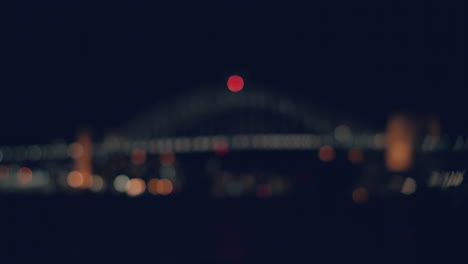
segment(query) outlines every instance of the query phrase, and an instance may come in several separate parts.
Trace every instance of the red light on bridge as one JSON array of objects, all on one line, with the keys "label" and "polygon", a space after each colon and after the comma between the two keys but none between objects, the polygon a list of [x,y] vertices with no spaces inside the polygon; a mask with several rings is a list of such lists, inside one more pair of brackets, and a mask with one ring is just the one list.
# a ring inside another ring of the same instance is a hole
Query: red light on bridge
[{"label": "red light on bridge", "polygon": [[233,75],[229,77],[227,83],[228,89],[232,92],[238,92],[242,90],[244,86],[244,82],[243,78],[237,75]]}]

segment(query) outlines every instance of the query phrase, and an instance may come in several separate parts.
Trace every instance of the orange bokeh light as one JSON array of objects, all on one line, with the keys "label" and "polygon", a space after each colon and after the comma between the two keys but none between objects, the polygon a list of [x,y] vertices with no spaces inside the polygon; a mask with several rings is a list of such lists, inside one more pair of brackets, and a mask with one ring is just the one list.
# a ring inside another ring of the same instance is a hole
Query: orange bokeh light
[{"label": "orange bokeh light", "polygon": [[146,185],[144,181],[142,179],[138,178],[135,178],[128,181],[126,187],[127,194],[130,196],[136,196],[140,195],[144,193],[146,189]]},{"label": "orange bokeh light", "polygon": [[151,194],[156,195],[158,194],[157,189],[158,181],[160,180],[156,179],[151,179],[148,183],[148,190]]},{"label": "orange bokeh light", "polygon": [[83,174],[77,171],[73,171],[69,173],[67,177],[67,182],[70,187],[75,188],[79,188],[83,185],[85,180]]},{"label": "orange bokeh light", "polygon": [[173,184],[170,180],[166,179],[162,179],[157,181],[156,190],[158,194],[165,195],[169,195],[173,190]]},{"label": "orange bokeh light", "polygon": [[23,168],[20,168],[17,174],[18,179],[21,184],[26,184],[32,181],[33,173],[32,175],[32,170],[26,167],[21,167]]},{"label": "orange bokeh light", "polygon": [[408,170],[411,166],[413,158],[413,147],[415,130],[413,122],[408,118],[404,116],[396,116],[389,120],[387,128],[386,147],[385,158],[386,166],[390,171],[399,172]]},{"label": "orange bokeh light", "polygon": [[368,192],[365,188],[361,187],[357,188],[352,192],[352,198],[355,203],[362,204],[368,201]]}]

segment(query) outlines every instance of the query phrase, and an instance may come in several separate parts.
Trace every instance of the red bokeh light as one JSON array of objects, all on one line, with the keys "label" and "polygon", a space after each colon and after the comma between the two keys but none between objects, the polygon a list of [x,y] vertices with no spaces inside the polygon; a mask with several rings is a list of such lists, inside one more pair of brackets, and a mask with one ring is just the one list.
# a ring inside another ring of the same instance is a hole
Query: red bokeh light
[{"label": "red bokeh light", "polygon": [[224,156],[228,154],[229,150],[229,144],[225,141],[217,141],[214,145],[214,151],[217,156]]},{"label": "red bokeh light", "polygon": [[160,154],[160,163],[163,165],[170,165],[174,164],[175,160],[175,156],[173,152],[164,152]]},{"label": "red bokeh light", "polygon": [[335,151],[332,147],[328,146],[324,146],[320,148],[319,151],[318,155],[320,160],[324,162],[328,162],[332,161],[335,157]]},{"label": "red bokeh light", "polygon": [[244,86],[244,82],[243,78],[237,75],[233,75],[231,76],[230,76],[227,82],[228,89],[232,92],[238,92],[242,90]]},{"label": "red bokeh light", "polygon": [[136,149],[132,151],[131,156],[132,163],[135,165],[141,165],[145,163],[146,159],[146,153],[144,150],[138,149]]}]

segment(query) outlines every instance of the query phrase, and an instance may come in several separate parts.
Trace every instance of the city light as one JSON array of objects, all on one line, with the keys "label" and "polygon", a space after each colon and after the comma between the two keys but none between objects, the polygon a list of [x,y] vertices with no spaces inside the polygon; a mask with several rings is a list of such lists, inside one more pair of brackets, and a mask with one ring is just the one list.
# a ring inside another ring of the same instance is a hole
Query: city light
[{"label": "city light", "polygon": [[352,193],[352,198],[354,202],[358,204],[362,204],[368,201],[369,195],[367,189],[363,187],[359,187],[359,188],[354,189]]},{"label": "city light", "polygon": [[158,183],[159,179],[154,178],[152,179],[148,182],[148,189],[149,193],[154,194],[152,195],[157,195],[158,193]]},{"label": "city light", "polygon": [[324,146],[319,149],[319,151],[318,156],[320,160],[324,162],[328,162],[332,161],[335,157],[335,151],[332,147],[328,146]]},{"label": "city light", "polygon": [[430,176],[428,182],[428,186],[431,187],[440,187],[444,189],[451,187],[456,187],[462,184],[464,177],[465,171],[433,171]]},{"label": "city light", "polygon": [[163,165],[170,165],[174,164],[175,160],[175,156],[173,152],[164,152],[160,154],[160,163]]},{"label": "city light", "polygon": [[228,154],[229,150],[229,145],[226,141],[222,140],[218,141],[216,141],[214,145],[214,151],[217,156],[224,156]]},{"label": "city light", "polygon": [[75,171],[73,171],[69,173],[67,177],[67,183],[70,187],[75,188],[81,188],[84,183],[84,177],[81,172]]},{"label": "city light", "polygon": [[158,194],[164,195],[168,195],[172,193],[173,189],[173,182],[167,179],[162,179],[158,181],[157,180],[156,190]]},{"label": "city light", "polygon": [[81,158],[84,153],[84,149],[83,145],[77,142],[73,142],[75,143],[70,144],[68,150],[68,154],[69,154],[71,158],[76,159]]},{"label": "city light", "polygon": [[33,175],[32,170],[26,167],[23,167],[19,169],[17,174],[18,180],[23,185],[28,183],[32,181]]},{"label": "city light", "polygon": [[407,118],[403,116],[395,116],[389,120],[387,130],[387,134],[386,141],[387,139],[385,158],[387,168],[391,171],[398,172],[405,171],[409,169],[411,165],[413,157],[414,130],[413,123]]},{"label": "city light", "polygon": [[129,177],[125,175],[118,175],[114,180],[114,189],[118,192],[122,192],[120,193],[126,192],[126,187],[129,180]]},{"label": "city light", "polygon": [[141,165],[145,163],[146,159],[146,153],[144,150],[138,149],[136,149],[132,151],[131,156],[132,163],[135,165]]},{"label": "city light", "polygon": [[402,185],[401,192],[402,193],[406,195],[410,195],[414,193],[415,192],[417,187],[416,182],[413,178],[406,178]]},{"label": "city light", "polygon": [[348,142],[352,139],[352,135],[351,130],[348,126],[344,125],[339,125],[341,126],[336,127],[334,131],[334,135],[337,140],[341,142]]},{"label": "city light", "polygon": [[8,167],[1,165],[0,166],[0,180],[4,181],[8,180],[9,176],[9,171]]},{"label": "city light", "polygon": [[144,193],[146,188],[146,184],[145,183],[142,179],[138,178],[135,178],[128,181],[127,180],[126,187],[126,191],[128,195],[134,197],[134,196],[138,196]]},{"label": "city light", "polygon": [[233,75],[228,78],[227,85],[228,89],[232,92],[238,92],[242,90],[244,86],[244,82],[243,78],[237,75]]},{"label": "city light", "polygon": [[104,188],[105,183],[103,178],[101,176],[97,175],[93,175],[93,182],[90,188],[91,191],[95,192],[99,192],[103,190]]},{"label": "city light", "polygon": [[168,180],[174,181],[176,178],[176,171],[174,167],[175,166],[169,165],[162,165],[160,168],[160,172],[161,178],[166,179],[170,179]]},{"label": "city light", "polygon": [[42,157],[42,149],[37,145],[33,145],[27,148],[28,155],[28,159],[34,161],[40,160]]}]

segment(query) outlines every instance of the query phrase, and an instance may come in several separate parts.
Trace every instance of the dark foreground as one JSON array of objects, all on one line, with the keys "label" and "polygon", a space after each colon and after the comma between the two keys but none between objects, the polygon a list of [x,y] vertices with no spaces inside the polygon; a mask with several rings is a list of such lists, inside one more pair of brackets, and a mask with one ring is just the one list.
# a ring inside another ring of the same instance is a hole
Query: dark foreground
[{"label": "dark foreground", "polygon": [[468,208],[465,199],[455,198],[454,193],[449,190],[445,192],[429,192],[392,198],[372,197],[365,205],[354,204],[349,198],[334,193],[308,196],[298,194],[287,197],[263,200],[256,198],[222,199],[218,200],[178,196],[170,197],[140,197],[136,198],[82,195],[78,196],[0,196],[0,240],[0,263],[42,263],[54,261],[65,263],[110,263],[116,261],[130,263],[297,263],[305,261],[309,263],[315,260],[361,260],[399,262],[403,260],[423,261],[436,257],[463,258],[463,249],[468,235],[466,226]]}]

